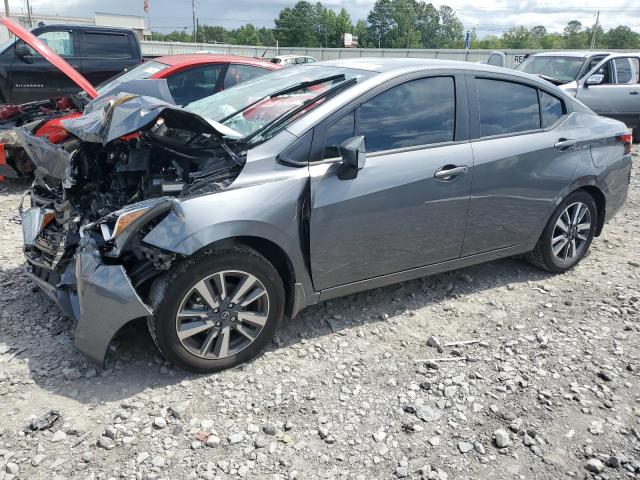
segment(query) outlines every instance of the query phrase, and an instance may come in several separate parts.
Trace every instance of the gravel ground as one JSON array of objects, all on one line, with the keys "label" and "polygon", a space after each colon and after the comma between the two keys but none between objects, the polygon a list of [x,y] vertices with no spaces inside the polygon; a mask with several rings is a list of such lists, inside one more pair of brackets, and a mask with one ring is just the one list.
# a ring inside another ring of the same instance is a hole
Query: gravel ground
[{"label": "gravel ground", "polygon": [[[517,259],[509,259],[359,294],[309,308],[294,321],[285,322],[272,346],[260,357],[244,367],[214,375],[196,376],[172,368],[157,353],[143,325],[131,326],[115,343],[106,370],[89,363],[72,345],[73,326],[23,274],[20,227],[15,221],[16,208],[27,183],[0,183],[0,479],[178,479],[309,479],[313,478],[384,479],[392,478],[477,479],[640,478],[640,248],[640,180],[636,170],[628,203],[592,246],[590,253],[572,272],[557,276],[546,274]],[[60,418],[49,427],[45,418],[37,431],[30,430],[53,408]]]}]

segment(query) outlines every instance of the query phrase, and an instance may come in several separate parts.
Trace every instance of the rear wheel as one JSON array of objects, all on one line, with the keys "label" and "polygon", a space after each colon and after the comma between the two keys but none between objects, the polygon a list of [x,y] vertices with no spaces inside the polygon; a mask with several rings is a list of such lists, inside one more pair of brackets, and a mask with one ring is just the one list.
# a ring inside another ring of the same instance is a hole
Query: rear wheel
[{"label": "rear wheel", "polygon": [[173,363],[186,370],[197,372],[212,372],[232,367],[245,362],[257,355],[273,336],[283,316],[284,304],[284,289],[277,270],[260,254],[248,248],[236,248],[202,255],[187,260],[173,268],[165,277],[156,281],[151,288],[151,305],[156,315],[148,319],[149,330],[160,351]]},{"label": "rear wheel", "polygon": [[561,273],[570,269],[580,261],[587,251],[594,237],[596,228],[598,211],[594,199],[588,192],[578,191],[569,195],[558,207],[549,220],[534,250],[525,255],[528,261],[538,267],[555,273]]}]

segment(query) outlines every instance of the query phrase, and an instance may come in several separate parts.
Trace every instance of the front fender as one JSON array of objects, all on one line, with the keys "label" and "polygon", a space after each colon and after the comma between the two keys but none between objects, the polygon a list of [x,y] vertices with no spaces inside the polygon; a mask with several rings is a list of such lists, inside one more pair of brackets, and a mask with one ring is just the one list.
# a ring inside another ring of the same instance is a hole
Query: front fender
[{"label": "front fender", "polygon": [[213,194],[187,199],[180,202],[181,212],[180,216],[173,212],[168,215],[150,232],[143,239],[144,243],[171,252],[186,256],[190,256],[209,245],[223,240],[241,237],[253,237],[270,241],[280,247],[287,255],[293,267],[297,283],[302,283],[309,299],[313,293],[302,245],[301,236],[303,217],[303,201],[308,192],[308,169],[292,169],[285,175],[265,182],[222,191]]}]

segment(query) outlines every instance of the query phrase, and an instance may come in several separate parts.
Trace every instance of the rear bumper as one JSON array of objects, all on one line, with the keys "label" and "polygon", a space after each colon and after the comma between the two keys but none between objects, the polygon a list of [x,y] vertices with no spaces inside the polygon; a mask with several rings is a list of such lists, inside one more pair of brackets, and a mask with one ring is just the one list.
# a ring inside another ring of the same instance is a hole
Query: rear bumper
[{"label": "rear bumper", "polygon": [[[110,342],[119,330],[131,320],[152,315],[152,310],[141,299],[134,288],[124,268],[120,265],[111,265],[105,264],[96,248],[86,236],[82,241],[73,260],[68,262],[64,270],[59,273],[48,268],[27,254],[26,270],[31,279],[56,303],[65,315],[77,321],[75,336],[75,346],[93,361],[103,365]],[[23,215],[27,222],[30,218]]]}]

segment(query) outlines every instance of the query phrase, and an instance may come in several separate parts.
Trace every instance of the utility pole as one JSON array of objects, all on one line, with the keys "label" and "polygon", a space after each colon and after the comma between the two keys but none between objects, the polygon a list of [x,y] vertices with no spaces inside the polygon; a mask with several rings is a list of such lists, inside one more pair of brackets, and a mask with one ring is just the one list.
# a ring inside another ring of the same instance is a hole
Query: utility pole
[{"label": "utility pole", "polygon": [[597,32],[597,28],[599,24],[599,18],[600,12],[598,9],[595,23],[593,27],[592,35],[590,45],[590,49],[594,49],[595,47],[596,36]]},{"label": "utility pole", "polygon": [[193,29],[193,43],[197,43],[197,30],[196,17],[196,13],[195,0],[192,0],[192,9]]},{"label": "utility pole", "polygon": [[28,19],[30,29],[32,26],[33,28],[32,17],[32,13],[29,0],[26,0],[26,4],[28,13]]},{"label": "utility pole", "polygon": [[5,16],[8,17],[10,16],[9,5],[9,0],[4,0],[5,10]]}]

